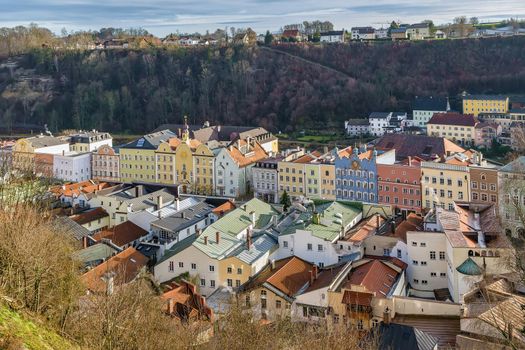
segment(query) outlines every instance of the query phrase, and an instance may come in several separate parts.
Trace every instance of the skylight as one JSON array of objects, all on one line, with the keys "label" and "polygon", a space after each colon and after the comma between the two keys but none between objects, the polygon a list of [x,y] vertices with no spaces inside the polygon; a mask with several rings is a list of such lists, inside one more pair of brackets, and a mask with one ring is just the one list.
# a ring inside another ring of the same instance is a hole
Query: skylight
[{"label": "skylight", "polygon": [[139,139],[137,143],[137,147],[143,147],[145,141],[142,137],[141,139]]}]

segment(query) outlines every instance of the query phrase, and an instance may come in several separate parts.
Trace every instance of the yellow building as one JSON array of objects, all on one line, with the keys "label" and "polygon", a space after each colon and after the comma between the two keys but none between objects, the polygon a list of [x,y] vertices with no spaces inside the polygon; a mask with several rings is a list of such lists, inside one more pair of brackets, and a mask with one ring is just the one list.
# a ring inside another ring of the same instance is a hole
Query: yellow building
[{"label": "yellow building", "polygon": [[161,143],[155,153],[156,165],[156,182],[161,183],[182,185],[182,191],[186,193],[190,192],[194,193],[211,195],[213,191],[213,176],[214,154],[206,145],[195,139],[191,139],[188,126],[186,123],[182,138],[173,137],[166,142]]},{"label": "yellow building", "polygon": [[472,114],[476,116],[481,113],[507,113],[509,108],[509,98],[504,96],[492,95],[467,95],[463,97],[463,113],[468,114]]},{"label": "yellow building", "polygon": [[169,130],[163,130],[157,132],[145,135],[142,137],[120,147],[120,173],[122,182],[131,182],[135,181],[144,182],[156,182],[156,170],[155,161],[156,151],[161,143],[177,136]]},{"label": "yellow building", "polygon": [[454,202],[469,201],[470,197],[469,188],[470,181],[469,164],[454,157],[444,162],[421,162],[422,180],[421,179],[422,192],[422,202],[423,208],[428,209],[439,207],[450,210],[454,210]]},{"label": "yellow building", "polygon": [[324,154],[315,151],[290,161],[282,161],[278,163],[279,183],[279,196],[285,191],[292,196],[304,196],[309,198],[335,200],[335,168],[334,161],[331,151]]},{"label": "yellow building", "polygon": [[176,178],[174,170],[175,168],[175,152],[171,145],[171,139],[167,142],[163,142],[160,144],[155,152],[156,170],[156,182],[164,184],[176,184]]},{"label": "yellow building", "polygon": [[56,137],[45,135],[40,135],[34,137],[18,139],[13,146],[12,151],[12,162],[13,168],[25,171],[35,171],[38,167],[37,163],[39,157],[36,155],[49,155],[62,154],[70,151],[69,142],[64,138]]},{"label": "yellow building", "polygon": [[479,123],[476,116],[469,114],[463,114],[452,112],[445,113],[435,113],[427,123],[427,136],[443,137],[465,146],[475,145],[476,133],[475,127]]},{"label": "yellow building", "polygon": [[200,144],[196,149],[193,154],[194,162],[194,168],[195,180],[193,184],[193,193],[208,195],[213,194],[214,180],[214,160],[215,162],[214,153],[204,144]]},{"label": "yellow building", "polygon": [[218,260],[219,270],[219,280],[221,284],[228,287],[237,288],[246,283],[253,274],[251,265],[240,259],[236,256],[232,256],[222,260]]}]

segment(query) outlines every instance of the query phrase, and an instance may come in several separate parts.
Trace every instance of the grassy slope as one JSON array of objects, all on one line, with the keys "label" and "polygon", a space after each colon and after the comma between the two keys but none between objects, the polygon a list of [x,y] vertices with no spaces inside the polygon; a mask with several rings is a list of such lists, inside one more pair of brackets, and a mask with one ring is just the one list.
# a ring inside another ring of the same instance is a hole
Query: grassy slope
[{"label": "grassy slope", "polygon": [[0,347],[6,337],[10,339],[12,344],[14,340],[18,344],[23,344],[23,347],[32,350],[50,349],[51,350],[59,350],[80,349],[53,331],[48,330],[16,312],[13,311],[4,305],[0,305]]}]

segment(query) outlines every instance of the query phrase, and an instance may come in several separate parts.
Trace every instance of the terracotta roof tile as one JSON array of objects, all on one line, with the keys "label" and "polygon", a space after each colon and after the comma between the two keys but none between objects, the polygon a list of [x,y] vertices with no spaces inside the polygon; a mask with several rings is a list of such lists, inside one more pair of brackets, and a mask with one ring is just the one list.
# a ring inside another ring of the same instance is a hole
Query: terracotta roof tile
[{"label": "terracotta roof tile", "polygon": [[114,226],[113,228],[101,231],[92,236],[96,241],[100,241],[103,239],[107,239],[111,240],[114,245],[121,247],[130,243],[134,241],[147,234],[148,232],[136,225],[130,221],[125,221],[124,223]]},{"label": "terracotta roof tile", "polygon": [[99,207],[94,209],[83,212],[70,216],[71,219],[81,225],[109,216],[109,215],[103,208]]},{"label": "terracotta roof tile", "polygon": [[213,209],[212,212],[217,215],[223,215],[236,208],[235,204],[232,202],[228,200],[228,201]]},{"label": "terracotta roof tile", "polygon": [[131,282],[136,277],[138,273],[148,262],[148,258],[139,252],[134,248],[130,247],[87,272],[81,276],[81,280],[90,291],[99,293],[104,292],[108,289],[103,277],[108,274],[112,274],[114,279],[112,283],[116,286]]},{"label": "terracotta roof tile", "polygon": [[360,242],[372,235],[376,232],[378,227],[381,227],[386,220],[379,214],[375,214],[368,218],[363,220],[358,224],[356,228],[352,229],[347,235],[348,238],[345,240],[352,242]]},{"label": "terracotta roof tile", "polygon": [[293,257],[287,262],[271,276],[267,280],[267,282],[288,296],[293,296],[310,281],[312,271],[315,267],[311,264],[303,260],[296,257]]},{"label": "terracotta roof tile", "polygon": [[[233,159],[240,167],[244,167],[266,158],[269,156],[267,154],[257,141],[255,142],[253,147],[252,147],[251,151],[244,154],[234,145],[230,145],[227,149],[230,155]],[[245,140],[239,140],[241,148],[249,146]]]},{"label": "terracotta roof tile", "polygon": [[375,295],[371,293],[361,292],[346,290],[343,295],[342,302],[342,303],[350,305],[357,305],[370,307],[372,299]]},{"label": "terracotta roof tile", "polygon": [[357,285],[364,286],[367,291],[371,293],[375,293],[375,296],[382,298],[387,296],[396,281],[399,274],[396,270],[390,267],[383,261],[377,259],[373,259],[365,263],[354,268],[350,273],[349,279],[346,283],[346,288],[350,288],[353,285]]}]

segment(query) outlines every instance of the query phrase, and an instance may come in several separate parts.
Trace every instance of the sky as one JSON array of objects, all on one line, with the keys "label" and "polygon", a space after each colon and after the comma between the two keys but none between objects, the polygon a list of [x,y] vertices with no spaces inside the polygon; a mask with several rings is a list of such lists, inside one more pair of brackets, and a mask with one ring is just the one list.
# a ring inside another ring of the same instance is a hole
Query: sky
[{"label": "sky", "polygon": [[233,27],[238,28],[250,27],[258,32],[276,31],[286,24],[299,23],[305,20],[330,20],[337,29],[368,25],[376,27],[385,26],[394,19],[408,24],[431,18],[436,24],[451,22],[454,17],[462,15],[469,17],[477,16],[482,22],[513,17],[525,18],[525,0],[374,0],[289,0],[285,1],[271,0],[150,0],[146,1],[132,0],[0,0],[0,27],[10,27],[18,25],[27,25],[32,22],[58,33],[64,28],[68,30],[94,30],[104,27],[136,28],[141,27],[158,36],[162,36],[177,32],[213,31],[217,28]]}]

